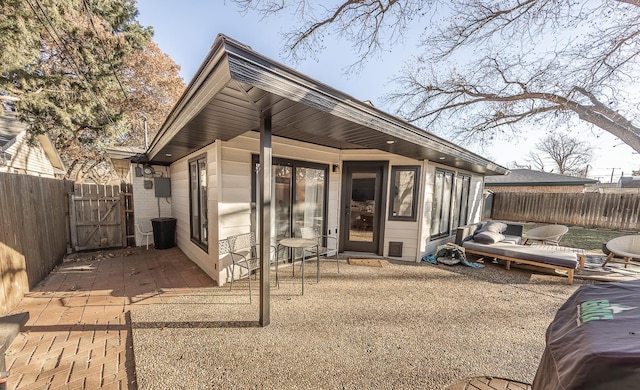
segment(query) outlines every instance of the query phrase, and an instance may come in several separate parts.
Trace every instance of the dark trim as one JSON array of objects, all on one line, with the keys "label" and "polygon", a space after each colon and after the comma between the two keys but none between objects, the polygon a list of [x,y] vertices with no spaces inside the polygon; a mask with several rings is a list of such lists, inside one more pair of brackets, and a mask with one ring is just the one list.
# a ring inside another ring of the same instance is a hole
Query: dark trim
[{"label": "dark trim", "polygon": [[420,181],[420,166],[414,165],[408,166],[396,165],[391,167],[390,185],[394,187],[395,181],[396,173],[400,171],[414,171],[414,178],[412,200],[412,215],[408,216],[399,216],[393,215],[393,209],[395,197],[391,196],[395,194],[395,188],[390,189],[394,192],[389,194],[389,208],[388,219],[391,221],[407,221],[414,222],[417,220],[418,192]]},{"label": "dark trim", "polygon": [[560,182],[524,182],[502,183],[494,183],[485,181],[485,187],[490,187],[513,186],[552,186],[556,187],[557,186],[583,186],[587,184],[596,184],[598,181],[582,181],[578,182],[578,181],[566,183]]},{"label": "dark trim", "polygon": [[[343,169],[342,182],[340,198],[343,209],[340,213],[339,218],[340,233],[339,246],[339,252],[344,252],[344,244],[348,241],[350,225],[350,220],[345,216],[350,213],[350,205],[347,201],[351,200],[347,190],[350,186],[348,182],[349,173],[358,172],[373,172],[372,168],[376,168],[376,173],[380,172],[380,182],[378,184],[381,201],[376,203],[376,215],[379,216],[377,220],[378,224],[377,247],[374,252],[382,257],[384,250],[384,246],[386,214],[385,212],[387,205],[387,196],[389,161],[354,161],[343,161],[342,164]],[[378,187],[375,191],[378,192]],[[355,248],[354,251],[359,251]]]},{"label": "dark trim", "polygon": [[[204,159],[206,164],[207,153],[203,153],[187,161],[188,166],[189,202],[189,217],[190,237],[190,241],[203,250],[208,254],[208,239],[206,243],[194,238],[192,221],[192,209],[193,201],[191,183],[192,178],[191,175],[191,164],[196,161],[196,170],[197,168],[197,161]],[[201,199],[198,195],[198,209],[201,210]],[[208,223],[209,219],[207,215],[205,217],[207,221],[207,236],[209,233],[209,228]],[[208,168],[205,163],[205,169],[207,169],[207,181],[208,179]],[[200,217],[200,223],[202,223],[202,214]],[[208,206],[206,212],[208,215]],[[208,189],[208,183],[207,186]]]},{"label": "dark trim", "polygon": [[[329,165],[325,164],[285,158],[277,157],[272,157],[272,166],[277,165],[288,166],[292,168],[293,179],[291,184],[290,203],[293,207],[295,198],[296,188],[295,171],[297,167],[316,169],[324,171],[324,189],[323,193],[324,199],[323,211],[322,232],[323,235],[328,234],[327,229],[328,204],[329,202],[328,196],[329,190]],[[254,168],[259,161],[259,155],[255,154],[252,154],[252,177],[251,190],[252,214],[255,214],[256,200],[256,193],[254,184],[256,179],[256,173]],[[289,233],[293,235],[293,213],[293,209],[289,216],[289,223],[290,229]]]}]

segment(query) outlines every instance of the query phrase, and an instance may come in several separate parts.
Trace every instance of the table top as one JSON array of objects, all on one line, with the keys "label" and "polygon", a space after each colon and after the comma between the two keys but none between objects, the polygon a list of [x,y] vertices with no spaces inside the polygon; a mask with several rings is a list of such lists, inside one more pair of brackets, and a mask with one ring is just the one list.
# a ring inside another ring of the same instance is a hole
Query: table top
[{"label": "table top", "polygon": [[306,248],[318,245],[317,244],[316,240],[303,238],[294,237],[292,238],[285,238],[279,241],[279,244],[285,246],[293,248]]}]

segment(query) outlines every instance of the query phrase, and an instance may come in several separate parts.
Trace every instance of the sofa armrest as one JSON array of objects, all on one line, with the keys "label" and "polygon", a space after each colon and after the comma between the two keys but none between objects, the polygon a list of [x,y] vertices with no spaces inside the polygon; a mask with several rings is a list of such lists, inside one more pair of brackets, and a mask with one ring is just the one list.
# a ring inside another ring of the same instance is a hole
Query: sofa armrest
[{"label": "sofa armrest", "polygon": [[472,224],[461,226],[456,229],[456,233],[455,244],[458,245],[462,245],[463,242],[468,240],[472,238],[476,230],[483,225],[480,223]]}]

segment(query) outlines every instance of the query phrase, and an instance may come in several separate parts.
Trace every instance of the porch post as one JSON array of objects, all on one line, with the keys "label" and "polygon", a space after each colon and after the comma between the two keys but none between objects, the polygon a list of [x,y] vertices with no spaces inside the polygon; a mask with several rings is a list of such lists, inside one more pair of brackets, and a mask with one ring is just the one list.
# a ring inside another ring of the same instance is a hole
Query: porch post
[{"label": "porch post", "polygon": [[272,137],[271,118],[270,114],[263,114],[261,119],[260,134],[260,184],[261,192],[258,206],[259,210],[260,238],[259,237],[260,249],[260,257],[261,261],[260,268],[260,317],[259,322],[260,326],[264,327],[270,324],[270,267],[271,245],[271,218],[270,214],[272,179]]}]

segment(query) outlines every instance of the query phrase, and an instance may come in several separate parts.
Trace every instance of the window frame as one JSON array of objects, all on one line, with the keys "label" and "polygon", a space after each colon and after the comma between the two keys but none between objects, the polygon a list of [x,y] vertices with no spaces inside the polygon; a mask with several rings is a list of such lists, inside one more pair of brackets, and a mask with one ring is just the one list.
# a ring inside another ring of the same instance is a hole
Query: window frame
[{"label": "window frame", "polygon": [[[430,237],[434,240],[452,235],[454,229],[467,223],[469,218],[469,203],[471,192],[471,175],[448,170],[440,168],[436,168],[434,177],[431,225],[432,230]],[[433,225],[434,213],[440,212],[438,221],[441,228],[443,219],[443,212],[446,208],[447,214],[445,216],[447,220],[447,227],[445,231],[438,229],[438,233],[434,234]],[[449,189],[448,198],[449,201],[447,205],[444,204],[446,187],[444,184],[447,177],[451,177],[451,185]],[[443,181],[440,194],[436,193],[437,186],[436,181],[440,173],[442,173]],[[467,184],[466,191],[464,185],[466,181]],[[440,210],[436,210],[437,205],[439,205]],[[460,194],[458,194],[458,188],[460,188]]]},{"label": "window frame", "polygon": [[[391,171],[390,184],[389,211],[388,220],[393,221],[402,221],[415,222],[417,219],[418,193],[420,181],[420,166],[404,166],[399,165],[395,166],[392,166]],[[394,206],[396,201],[395,194],[395,189],[396,175],[400,172],[405,172],[403,171],[414,172],[412,195],[412,202],[411,215],[407,216],[402,216],[394,215]]]},{"label": "window frame", "polygon": [[[188,160],[189,188],[189,215],[190,237],[191,242],[198,246],[203,250],[208,253],[208,209],[206,192],[208,191],[208,187],[204,188],[205,196],[204,203],[202,197],[202,192],[200,188],[202,185],[199,167],[201,162],[204,162],[204,174],[208,179],[207,154],[205,153]],[[198,232],[200,237],[196,237],[194,234],[194,217],[193,215],[194,201],[197,201],[197,207],[199,211],[198,220],[198,226],[202,227],[205,222],[207,223],[207,241],[202,241],[202,229]],[[192,184],[193,186],[192,166],[195,162],[197,184],[198,188],[198,199],[194,200]]]}]

